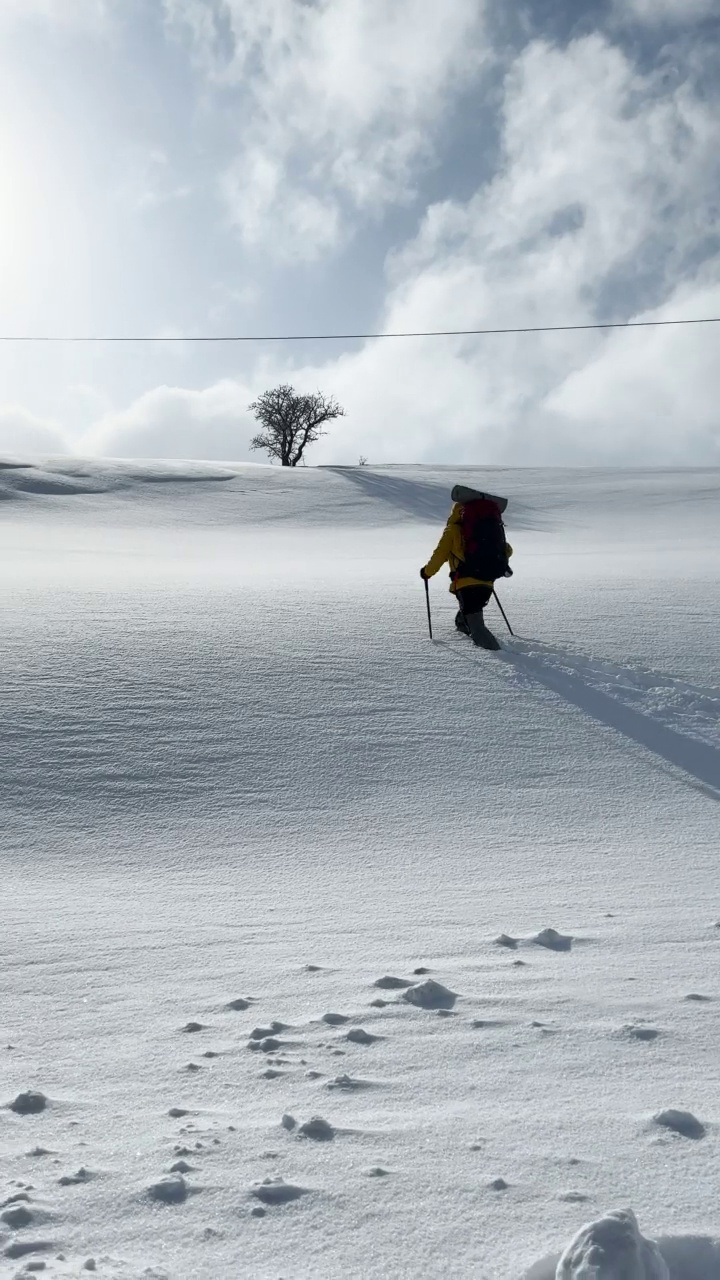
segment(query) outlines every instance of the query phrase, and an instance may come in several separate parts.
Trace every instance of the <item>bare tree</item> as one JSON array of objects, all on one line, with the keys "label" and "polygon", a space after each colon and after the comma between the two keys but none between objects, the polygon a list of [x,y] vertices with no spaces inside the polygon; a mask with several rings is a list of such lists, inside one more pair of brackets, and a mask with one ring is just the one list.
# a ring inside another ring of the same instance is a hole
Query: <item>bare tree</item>
[{"label": "bare tree", "polygon": [[273,458],[277,458],[283,466],[294,467],[300,462],[307,446],[327,433],[321,429],[324,424],[345,414],[333,397],[326,397],[319,392],[312,394],[297,394],[292,386],[283,384],[264,393],[248,407],[261,425],[261,429],[251,442],[251,449],[263,449]]}]

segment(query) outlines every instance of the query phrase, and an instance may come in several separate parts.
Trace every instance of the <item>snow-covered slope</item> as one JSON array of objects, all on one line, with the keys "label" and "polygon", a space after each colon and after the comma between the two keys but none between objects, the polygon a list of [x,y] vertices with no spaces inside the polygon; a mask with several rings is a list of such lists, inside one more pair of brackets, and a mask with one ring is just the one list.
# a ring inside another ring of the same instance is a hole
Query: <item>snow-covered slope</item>
[{"label": "snow-covered slope", "polygon": [[[50,1275],[78,1275],[91,1255],[101,1277],[364,1276],[552,1277],[558,1256],[583,1223],[631,1204],[644,1234],[660,1241],[674,1280],[718,1280],[718,1254],[708,1237],[720,1229],[712,1180],[717,1157],[718,844],[720,784],[719,471],[568,471],[402,467],[292,470],[252,466],[10,459],[0,461],[0,573],[3,681],[0,744],[0,1006],[2,1103],[35,1089],[49,1100],[37,1115],[0,1109],[0,1204],[0,1234],[0,1275],[19,1273],[26,1244]],[[430,645],[419,568],[433,550],[456,480],[506,493],[515,577],[497,588],[517,636],[510,639],[493,604],[487,619],[506,646],[500,654],[477,652],[456,632],[444,574],[431,583],[435,643]],[[452,991],[427,1010],[377,981],[387,975]],[[184,1202],[160,1204],[147,1192],[179,1159],[188,1165]],[[693,1112],[704,1135],[685,1137],[656,1118],[667,1109]],[[316,1114],[333,1126],[328,1141],[297,1133]],[[251,1031],[285,1024],[262,1043]]]}]

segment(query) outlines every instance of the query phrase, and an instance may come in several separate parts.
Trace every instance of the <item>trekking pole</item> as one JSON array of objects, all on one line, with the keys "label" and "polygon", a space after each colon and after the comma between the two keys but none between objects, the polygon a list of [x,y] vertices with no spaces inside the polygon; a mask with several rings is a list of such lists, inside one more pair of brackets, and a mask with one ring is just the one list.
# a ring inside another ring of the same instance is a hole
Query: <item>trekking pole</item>
[{"label": "trekking pole", "polygon": [[427,578],[424,578],[428,621],[430,639],[432,642],[433,637],[431,615],[429,591],[429,584]]},{"label": "trekking pole", "polygon": [[496,593],[493,587],[492,593],[494,597],[509,631],[512,636],[515,634],[512,629],[510,625],[504,610]]}]

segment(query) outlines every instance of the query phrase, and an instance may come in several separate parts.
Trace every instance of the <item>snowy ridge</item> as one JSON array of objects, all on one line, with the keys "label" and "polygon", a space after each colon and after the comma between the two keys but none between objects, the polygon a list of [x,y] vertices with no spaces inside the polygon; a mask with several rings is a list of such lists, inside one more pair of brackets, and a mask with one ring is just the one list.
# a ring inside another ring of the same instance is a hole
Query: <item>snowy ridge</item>
[{"label": "snowy ridge", "polygon": [[[0,751],[0,1277],[43,1262],[47,1276],[216,1280],[216,1276],[530,1279],[567,1280],[651,1280],[625,1263],[660,1256],[672,1280],[720,1280],[720,1222],[712,1192],[717,1156],[718,887],[720,596],[717,571],[720,472],[559,471],[393,467],[297,470],[231,464],[11,458],[0,470],[3,697]],[[497,587],[517,637],[512,640],[492,603],[486,618],[505,648],[481,654],[457,633],[445,574],[430,583],[435,643],[429,644],[420,568],[436,543],[454,482],[506,492],[515,576]],[[611,1214],[631,1206],[637,1218],[613,1235]]]}]

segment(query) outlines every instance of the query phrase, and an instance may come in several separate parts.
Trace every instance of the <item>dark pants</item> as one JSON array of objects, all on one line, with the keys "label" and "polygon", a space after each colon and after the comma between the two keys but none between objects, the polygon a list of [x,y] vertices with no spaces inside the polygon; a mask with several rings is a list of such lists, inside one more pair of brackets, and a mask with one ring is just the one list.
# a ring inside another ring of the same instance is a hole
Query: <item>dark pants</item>
[{"label": "dark pants", "polygon": [[482,615],[482,611],[489,601],[492,595],[493,588],[489,586],[477,585],[458,590],[456,594],[460,609],[456,616],[455,623],[459,630],[469,632],[469,627],[466,621],[473,613]]},{"label": "dark pants", "polygon": [[460,610],[456,616],[455,625],[461,631],[469,635],[475,645],[487,649],[497,650],[501,647],[495,636],[491,633],[485,625],[483,615],[483,609],[488,602],[493,592],[492,586],[472,586],[458,591],[457,595]]}]

